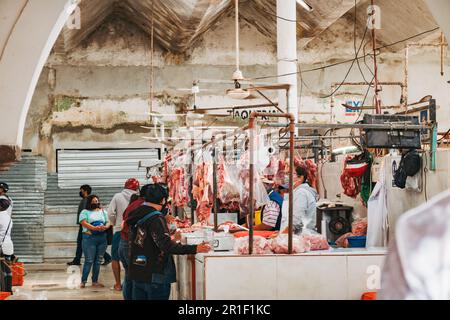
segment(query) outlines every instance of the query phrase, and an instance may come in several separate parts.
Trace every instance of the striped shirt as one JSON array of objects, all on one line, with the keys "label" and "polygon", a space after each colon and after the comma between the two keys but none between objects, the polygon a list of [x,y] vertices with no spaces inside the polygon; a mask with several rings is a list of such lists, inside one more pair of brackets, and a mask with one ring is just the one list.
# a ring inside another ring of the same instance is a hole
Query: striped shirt
[{"label": "striped shirt", "polygon": [[281,209],[279,205],[274,201],[269,201],[269,202],[264,208],[262,214],[263,214],[263,218],[262,223],[263,223],[273,228],[275,228],[278,217],[281,213]]}]

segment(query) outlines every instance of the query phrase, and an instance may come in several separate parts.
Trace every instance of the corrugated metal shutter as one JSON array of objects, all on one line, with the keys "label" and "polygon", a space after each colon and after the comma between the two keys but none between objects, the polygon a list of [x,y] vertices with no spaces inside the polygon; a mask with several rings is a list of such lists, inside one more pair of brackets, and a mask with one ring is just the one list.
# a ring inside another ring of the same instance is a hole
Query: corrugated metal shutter
[{"label": "corrugated metal shutter", "polygon": [[159,149],[119,149],[115,150],[59,150],[57,159],[58,163],[58,184],[59,188],[79,188],[79,185],[88,184],[93,187],[122,186],[125,180],[131,177],[137,178],[141,184],[148,183],[145,167],[138,169],[138,162],[144,160],[159,160]]},{"label": "corrugated metal shutter", "polygon": [[44,194],[47,187],[47,162],[45,158],[23,154],[20,162],[11,167],[9,171],[0,173],[0,180],[7,182],[10,188],[9,195],[13,200],[14,203],[12,216],[13,220],[12,238],[14,245],[15,253],[23,262],[43,262],[44,248]]},{"label": "corrugated metal shutter", "polygon": [[[45,193],[44,238],[45,245],[44,254],[44,262],[54,263],[71,261],[75,255],[76,249],[76,241],[78,232],[77,217],[77,211],[79,203],[81,199],[78,194],[79,192],[79,187],[68,189],[62,189],[58,188],[57,173],[50,173],[47,177],[47,189]],[[93,193],[99,196],[102,206],[106,209],[110,202],[114,194],[123,190],[122,186],[118,187],[99,187],[93,188]]]}]

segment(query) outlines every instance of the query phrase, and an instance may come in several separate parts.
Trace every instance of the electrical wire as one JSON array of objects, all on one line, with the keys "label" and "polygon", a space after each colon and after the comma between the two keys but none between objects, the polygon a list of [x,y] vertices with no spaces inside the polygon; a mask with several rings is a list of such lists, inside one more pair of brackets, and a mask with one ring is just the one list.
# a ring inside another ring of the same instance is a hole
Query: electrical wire
[{"label": "electrical wire", "polygon": [[[425,34],[433,32],[441,28],[437,27],[417,34],[401,40],[397,41],[396,42],[379,47],[376,48],[376,50],[379,50],[387,48],[403,42],[407,41]],[[347,63],[355,61],[355,57],[351,59],[346,60],[339,62],[338,62],[320,67],[304,70],[303,73],[305,73],[323,70],[328,68]],[[248,79],[251,80],[259,80],[275,78],[292,75],[297,74],[299,73],[297,72],[291,72],[293,73],[289,73],[277,75],[266,76]],[[368,53],[362,56],[357,57],[357,59],[363,59],[373,55]]]},{"label": "electrical wire", "polygon": [[263,11],[267,14],[277,18],[278,19],[285,20],[283,21],[297,23],[297,21],[295,20],[289,19],[282,17],[278,16],[278,15],[265,10],[266,9],[261,8],[260,7],[261,11]]},{"label": "electrical wire", "polygon": [[[361,68],[360,61],[359,63],[358,55],[356,47],[356,39],[357,35],[356,31],[357,21],[357,1],[355,0],[354,3],[354,22],[353,43],[354,47],[355,57],[357,64],[359,70],[363,79],[366,84],[370,84],[369,83],[366,79],[364,74]],[[367,29],[364,33],[364,36],[367,32]],[[366,25],[366,30],[368,27],[366,23]],[[364,37],[363,39],[360,41],[364,41]]]},{"label": "electrical wire", "polygon": [[319,98],[324,99],[330,98],[332,96],[337,92],[338,92],[347,79],[355,63],[358,59],[358,55],[362,47],[365,37],[367,33],[368,27],[366,27],[363,37],[357,52],[356,51],[355,57],[352,62],[344,78],[341,82],[330,94],[323,96],[319,96]]}]

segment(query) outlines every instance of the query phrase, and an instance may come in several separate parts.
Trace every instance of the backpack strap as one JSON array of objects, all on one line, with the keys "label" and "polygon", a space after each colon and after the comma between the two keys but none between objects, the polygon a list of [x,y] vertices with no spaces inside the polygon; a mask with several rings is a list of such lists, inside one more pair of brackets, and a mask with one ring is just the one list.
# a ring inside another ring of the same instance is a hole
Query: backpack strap
[{"label": "backpack strap", "polygon": [[146,215],[142,218],[136,223],[136,227],[138,225],[142,225],[148,220],[153,217],[158,215],[162,215],[162,213],[158,211],[155,211],[151,212]]}]

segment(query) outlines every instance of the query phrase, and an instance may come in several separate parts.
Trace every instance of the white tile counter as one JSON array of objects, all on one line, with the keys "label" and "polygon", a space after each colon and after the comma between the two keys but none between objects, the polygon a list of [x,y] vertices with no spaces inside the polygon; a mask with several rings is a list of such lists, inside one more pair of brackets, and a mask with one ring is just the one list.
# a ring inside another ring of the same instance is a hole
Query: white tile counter
[{"label": "white tile counter", "polygon": [[[360,299],[363,292],[378,290],[384,258],[387,252],[386,248],[341,248],[291,255],[255,255],[249,256],[237,255],[232,252],[214,252],[206,254],[196,254],[195,259],[195,270],[192,269],[193,261],[184,256],[177,256],[179,293],[179,299],[223,299],[227,300],[254,299],[266,300],[271,299]],[[195,271],[195,292],[192,286]]]}]

